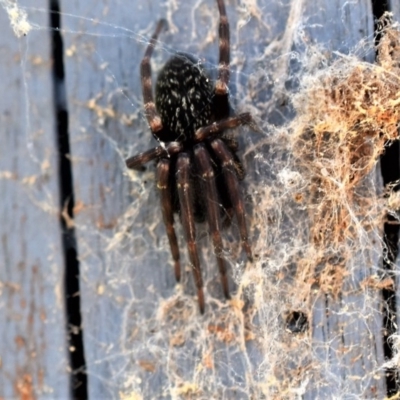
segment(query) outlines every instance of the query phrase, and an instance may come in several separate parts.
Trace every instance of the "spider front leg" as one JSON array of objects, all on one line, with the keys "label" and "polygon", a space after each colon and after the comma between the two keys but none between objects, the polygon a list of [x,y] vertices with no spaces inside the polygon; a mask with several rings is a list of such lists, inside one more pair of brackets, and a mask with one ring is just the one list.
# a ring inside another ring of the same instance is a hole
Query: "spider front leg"
[{"label": "spider front leg", "polygon": [[157,166],[157,186],[160,191],[162,213],[165,226],[166,226],[167,235],[169,240],[171,251],[174,261],[174,268],[176,281],[180,281],[181,274],[179,249],[176,234],[174,228],[174,222],[172,202],[171,193],[171,189],[169,180],[170,168],[170,161],[166,159],[161,159]]},{"label": "spider front leg", "polygon": [[236,128],[243,125],[248,125],[251,129],[255,130],[259,130],[252,117],[250,113],[243,113],[238,115],[231,117],[215,122],[210,125],[200,128],[195,132],[194,139],[196,143],[202,142],[207,138],[215,135],[221,133],[226,130]]},{"label": "spider front leg", "polygon": [[163,146],[158,146],[145,152],[140,153],[137,155],[129,158],[125,161],[127,168],[139,170],[142,166],[148,162],[160,157],[169,157],[180,152],[183,148],[182,144],[178,142],[171,142],[161,145]]},{"label": "spider front leg", "polygon": [[220,233],[221,229],[219,201],[215,180],[214,172],[211,161],[211,157],[203,144],[200,144],[195,147],[194,151],[196,163],[204,186],[204,197],[206,202],[207,216],[208,223],[213,243],[219,269],[224,294],[226,298],[229,298],[229,288],[227,276],[227,269],[222,254],[223,247]]},{"label": "spider front leg", "polygon": [[198,300],[200,312],[204,314],[204,299],[203,284],[197,248],[196,239],[195,221],[193,211],[193,204],[190,185],[190,157],[185,153],[180,153],[178,156],[176,166],[176,177],[179,201],[180,205],[181,220],[186,238],[187,245],[195,283],[197,290]]},{"label": "spider front leg", "polygon": [[211,146],[221,165],[223,174],[236,217],[238,221],[239,230],[243,248],[245,251],[249,260],[252,261],[252,255],[251,248],[249,243],[244,208],[244,202],[240,190],[239,182],[236,173],[234,165],[235,161],[234,158],[229,150],[222,140],[217,138],[211,142]]}]

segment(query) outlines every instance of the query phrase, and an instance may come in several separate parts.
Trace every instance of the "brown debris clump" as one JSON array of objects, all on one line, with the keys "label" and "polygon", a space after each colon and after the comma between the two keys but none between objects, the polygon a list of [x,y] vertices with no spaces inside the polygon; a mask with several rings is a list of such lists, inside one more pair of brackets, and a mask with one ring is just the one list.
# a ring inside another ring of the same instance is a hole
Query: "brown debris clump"
[{"label": "brown debris clump", "polygon": [[378,47],[379,56],[377,65],[357,62],[353,59],[342,58],[315,76],[307,78],[303,88],[293,101],[299,116],[295,121],[293,153],[304,175],[308,175],[309,183],[306,197],[308,201],[311,220],[311,239],[316,247],[337,251],[346,243],[361,237],[363,231],[367,232],[382,225],[383,214],[375,207],[376,193],[368,178],[388,144],[398,138],[398,130],[400,115],[400,72],[399,55],[400,32],[390,27],[381,29],[382,38]]}]

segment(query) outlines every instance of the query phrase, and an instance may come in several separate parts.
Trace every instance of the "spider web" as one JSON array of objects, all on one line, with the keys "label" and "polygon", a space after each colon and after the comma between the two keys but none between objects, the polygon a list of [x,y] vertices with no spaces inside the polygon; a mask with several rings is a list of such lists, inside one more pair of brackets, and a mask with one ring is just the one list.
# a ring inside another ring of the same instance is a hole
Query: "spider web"
[{"label": "spider web", "polygon": [[[240,249],[236,221],[223,233],[226,258],[230,265],[232,300],[224,301],[206,225],[198,227],[200,258],[205,285],[206,313],[200,317],[180,224],[176,225],[184,271],[182,283],[175,284],[171,257],[154,182],[154,166],[149,164],[145,172],[128,171],[124,165],[125,158],[156,145],[144,119],[140,85],[139,64],[158,17],[167,17],[170,29],[161,35],[152,59],[153,77],[170,55],[179,50],[203,57],[211,77],[215,77],[218,59],[216,6],[213,1],[170,1],[126,10],[126,2],[73,4],[61,2],[72,160],[75,183],[75,217],[80,265],[83,328],[91,398],[150,399],[175,399],[370,398],[385,395],[385,367],[398,367],[398,356],[384,364],[381,290],[394,284],[382,271],[382,228],[387,212],[396,217],[400,198],[390,187],[383,191],[376,165],[388,142],[397,139],[398,114],[399,66],[396,60],[400,38],[397,25],[387,24],[380,45],[381,58],[374,64],[374,33],[360,29],[359,36],[330,37],[337,23],[347,27],[345,18],[366,17],[367,13],[358,3],[346,2],[333,11],[327,5],[315,12],[307,1],[226,1],[231,30],[231,101],[236,113],[250,111],[263,131],[262,135],[242,128],[236,132],[247,175],[243,183],[255,261],[251,266]],[[1,2],[17,35],[49,28],[35,24],[35,16],[48,10]],[[30,155],[36,160],[35,146],[30,146]]]}]

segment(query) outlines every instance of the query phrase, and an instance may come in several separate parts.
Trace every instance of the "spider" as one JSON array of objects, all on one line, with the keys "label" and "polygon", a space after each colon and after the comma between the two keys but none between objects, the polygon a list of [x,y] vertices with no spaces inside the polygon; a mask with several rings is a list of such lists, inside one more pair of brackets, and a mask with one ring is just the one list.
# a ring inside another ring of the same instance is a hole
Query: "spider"
[{"label": "spider", "polygon": [[223,246],[221,236],[222,220],[228,224],[236,214],[242,246],[251,262],[252,255],[248,237],[243,200],[238,183],[244,176],[244,169],[237,155],[237,141],[223,134],[225,130],[244,125],[255,126],[250,114],[246,113],[230,116],[229,91],[228,87],[230,71],[229,66],[230,53],[229,34],[229,25],[223,0],[216,0],[219,11],[219,55],[218,78],[213,88],[202,64],[191,55],[184,53],[177,53],[168,60],[158,75],[155,90],[155,102],[153,96],[150,60],[159,35],[166,25],[165,19],[159,21],[141,62],[141,82],[143,95],[145,114],[152,133],[160,145],[147,151],[126,159],[127,168],[142,169],[144,164],[152,160],[156,160],[156,178],[161,200],[161,208],[173,259],[176,281],[180,280],[181,273],[179,247],[174,227],[174,213],[179,213],[183,228],[196,287],[200,312],[204,313],[204,302],[203,283],[196,240],[196,222],[207,221],[218,265],[223,291],[226,298],[230,297],[228,284],[226,262],[222,256]]}]

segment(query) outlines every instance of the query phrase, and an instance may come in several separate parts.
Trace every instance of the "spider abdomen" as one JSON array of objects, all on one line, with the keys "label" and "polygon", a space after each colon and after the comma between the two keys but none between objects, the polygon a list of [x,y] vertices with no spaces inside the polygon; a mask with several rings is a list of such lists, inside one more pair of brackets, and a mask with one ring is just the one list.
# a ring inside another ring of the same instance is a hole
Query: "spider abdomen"
[{"label": "spider abdomen", "polygon": [[212,117],[212,112],[213,90],[210,80],[199,61],[187,54],[181,53],[177,53],[163,67],[158,76],[155,91],[155,100],[156,108],[161,117],[163,129],[158,135],[160,140],[165,141],[177,141],[186,142],[192,139],[195,131],[199,128],[210,124]]}]

